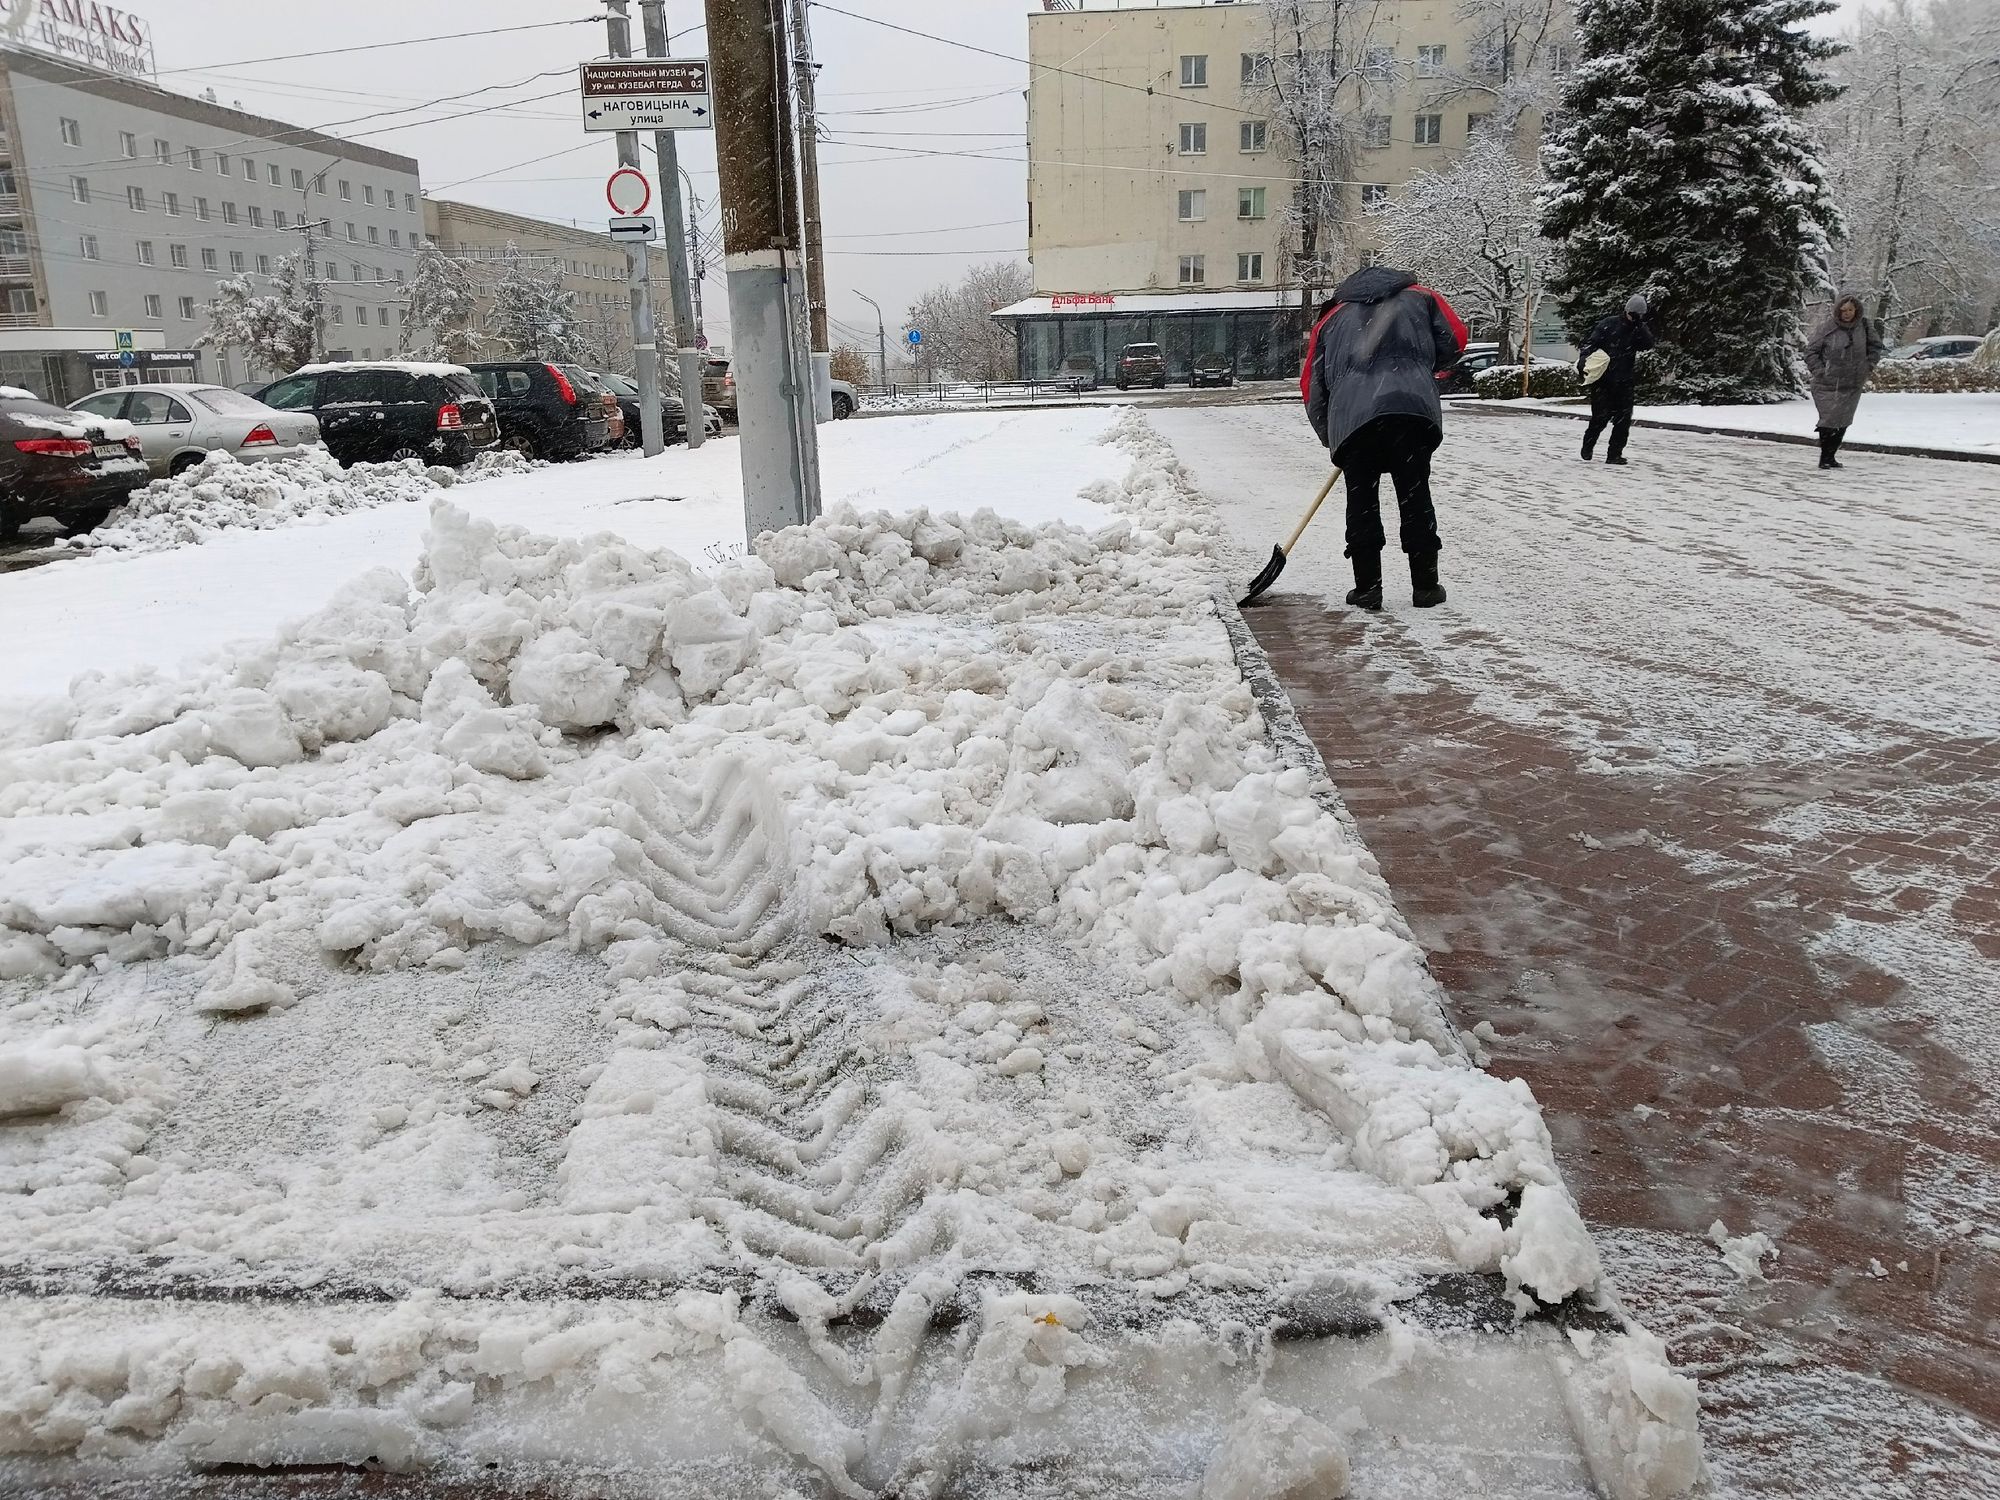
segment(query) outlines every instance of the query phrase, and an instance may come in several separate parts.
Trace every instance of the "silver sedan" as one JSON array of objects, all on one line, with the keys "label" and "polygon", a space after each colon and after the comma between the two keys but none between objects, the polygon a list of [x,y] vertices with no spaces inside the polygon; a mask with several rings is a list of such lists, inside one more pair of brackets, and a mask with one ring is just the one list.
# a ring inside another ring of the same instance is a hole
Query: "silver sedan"
[{"label": "silver sedan", "polygon": [[71,403],[71,409],[129,422],[153,473],[173,476],[200,462],[208,452],[222,450],[247,463],[290,456],[321,439],[318,422],[311,414],[280,411],[228,387],[208,384],[130,385],[104,390]]}]

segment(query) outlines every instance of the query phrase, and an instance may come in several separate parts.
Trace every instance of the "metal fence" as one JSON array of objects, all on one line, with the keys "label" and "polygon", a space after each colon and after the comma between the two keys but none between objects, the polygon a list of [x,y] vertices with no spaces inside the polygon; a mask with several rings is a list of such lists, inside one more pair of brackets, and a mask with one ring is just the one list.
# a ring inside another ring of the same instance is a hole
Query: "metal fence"
[{"label": "metal fence", "polygon": [[988,405],[1044,399],[1073,398],[1081,396],[1083,384],[1072,378],[1040,381],[962,382],[947,381],[865,386],[861,388],[864,405],[883,407],[903,405]]}]

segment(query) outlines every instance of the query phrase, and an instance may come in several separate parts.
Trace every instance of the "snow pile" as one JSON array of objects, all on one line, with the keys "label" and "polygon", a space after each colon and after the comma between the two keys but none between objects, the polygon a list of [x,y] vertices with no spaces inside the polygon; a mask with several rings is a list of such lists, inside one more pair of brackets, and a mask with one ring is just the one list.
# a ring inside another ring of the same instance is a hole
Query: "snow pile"
[{"label": "snow pile", "polygon": [[[1113,428],[1134,463],[1125,482],[1097,487],[1111,524],[1030,528],[992,516],[830,512],[706,573],[606,534],[559,541],[472,519],[441,500],[414,580],[377,569],[271,641],[188,676],[86,676],[0,734],[0,973],[14,977],[0,1045],[39,1047],[21,1092],[63,1112],[0,1153],[0,1179],[37,1188],[0,1232],[0,1257],[107,1252],[200,1271],[365,1265],[406,1285],[487,1287],[550,1273],[673,1279],[754,1270],[831,1364],[829,1271],[895,1287],[867,1380],[893,1408],[917,1336],[969,1266],[1035,1273],[1060,1287],[1121,1278],[1162,1299],[1209,1288],[1272,1292],[1338,1272],[1376,1300],[1427,1274],[1503,1272],[1522,1309],[1596,1292],[1600,1274],[1530,1091],[1473,1067],[1371,858],[1274,747],[1215,616],[1209,531],[1168,448],[1132,413]],[[231,1414],[275,1387],[178,1343],[143,1378],[184,1441],[200,1426],[217,1460],[421,1454],[428,1424],[462,1420],[478,1377],[588,1365],[601,1385],[643,1384],[646,1350],[717,1353],[727,1420],[807,1461],[846,1494],[870,1444],[760,1339],[714,1333],[736,1310],[697,1298],[701,1334],[542,1311],[540,1332],[501,1315],[413,1309],[379,1380],[350,1355],[289,1359],[298,1420],[278,1427]],[[1105,1359],[1073,1297],[988,1296],[943,1427],[983,1441],[998,1412],[1059,1410],[1067,1376]],[[1203,1482],[1213,1495],[1338,1492],[1348,1457],[1320,1418],[1267,1403],[1244,1413]],[[0,1445],[65,1449],[93,1430],[60,1404],[93,1375],[0,1370]],[[1619,1448],[1692,1442],[1692,1407],[1667,1409],[1641,1373],[1598,1374]],[[293,1077],[306,1119],[240,1119],[213,1069],[235,1066],[263,1097]],[[149,1144],[158,1123],[223,1144],[197,1153]],[[56,1036],[87,991],[93,1031]]]},{"label": "snow pile", "polygon": [[267,529],[299,523],[315,524],[352,511],[433,498],[442,487],[527,471],[532,466],[518,455],[504,450],[480,455],[462,471],[426,466],[415,460],[343,467],[323,448],[316,446],[284,458],[245,464],[226,451],[214,451],[180,475],[154,481],[137,491],[100,526],[59,544],[75,551],[132,553],[155,552],[199,543],[232,528]]}]

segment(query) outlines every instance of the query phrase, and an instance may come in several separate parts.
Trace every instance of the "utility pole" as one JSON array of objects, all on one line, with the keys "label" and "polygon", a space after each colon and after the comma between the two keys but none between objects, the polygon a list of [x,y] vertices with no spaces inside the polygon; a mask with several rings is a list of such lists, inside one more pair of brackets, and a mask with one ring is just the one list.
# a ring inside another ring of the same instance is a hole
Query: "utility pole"
[{"label": "utility pole", "polygon": [[[695,342],[686,233],[683,218],[676,132],[659,130],[653,136],[669,267],[677,365],[683,401],[686,442],[690,449],[699,448],[706,437],[701,389],[701,360]],[[664,58],[670,55],[664,0],[640,0],[647,57]]]},{"label": "utility pole", "polygon": [[698,355],[701,341],[705,335],[705,325],[703,309],[703,289],[706,271],[699,232],[700,199],[690,179],[688,186],[687,244],[689,248],[691,293]]},{"label": "utility pole", "polygon": [[[655,328],[650,289],[650,246],[645,242],[627,242],[626,248],[643,449],[646,456],[657,456],[664,451],[662,414],[659,384]],[[613,59],[630,57],[630,31],[627,0],[607,0],[608,52]],[[616,133],[617,154],[620,165],[642,171],[637,131],[621,130]]]},{"label": "utility pole", "polygon": [[817,437],[812,417],[810,363],[792,313],[796,284],[801,274],[797,226],[797,197],[783,0],[705,0],[717,152],[723,206],[722,231],[737,385],[747,535],[810,521],[820,513]]},{"label": "utility pole", "polygon": [[811,54],[807,0],[790,0],[797,88],[800,180],[815,415],[819,422],[832,421],[831,353],[826,302],[815,105],[816,69]]},{"label": "utility pole", "polygon": [[881,308],[874,299],[856,290],[854,294],[866,302],[877,312],[878,322],[878,355],[880,370],[880,381],[885,393],[889,387],[886,352],[886,329]]}]

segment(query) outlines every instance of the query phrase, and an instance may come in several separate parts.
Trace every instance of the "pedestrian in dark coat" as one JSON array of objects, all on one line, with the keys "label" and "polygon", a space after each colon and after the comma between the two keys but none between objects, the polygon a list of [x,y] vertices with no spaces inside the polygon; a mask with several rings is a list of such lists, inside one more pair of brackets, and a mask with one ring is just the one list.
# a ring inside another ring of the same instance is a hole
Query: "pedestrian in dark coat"
[{"label": "pedestrian in dark coat", "polygon": [[1636,362],[1638,354],[1654,347],[1655,339],[1646,321],[1650,303],[1644,295],[1636,294],[1629,299],[1622,313],[1613,313],[1599,320],[1579,350],[1577,366],[1579,376],[1583,376],[1590,354],[1602,350],[1610,359],[1602,375],[1590,387],[1592,413],[1582,445],[1581,458],[1590,461],[1599,435],[1609,426],[1610,436],[1605,463],[1624,466],[1623,455],[1631,427],[1636,386]]},{"label": "pedestrian in dark coat", "polygon": [[1437,555],[1441,547],[1430,486],[1430,457],[1443,438],[1437,374],[1453,365],[1463,351],[1467,331],[1445,299],[1401,272],[1375,266],[1352,274],[1335,291],[1333,304],[1314,325],[1301,384],[1309,420],[1347,479],[1346,550],[1356,578],[1347,603],[1375,610],[1382,606],[1381,556],[1386,540],[1380,517],[1380,485],[1384,474],[1391,476],[1399,505],[1401,548],[1408,557],[1415,605],[1429,608],[1447,597],[1438,580]]},{"label": "pedestrian in dark coat", "polygon": [[1885,351],[1884,341],[1865,315],[1860,301],[1852,295],[1842,297],[1827,322],[1807,345],[1805,359],[1818,416],[1821,470],[1843,468],[1835,456],[1855,415],[1862,390]]}]

